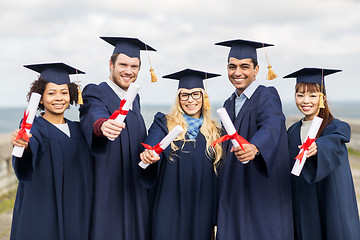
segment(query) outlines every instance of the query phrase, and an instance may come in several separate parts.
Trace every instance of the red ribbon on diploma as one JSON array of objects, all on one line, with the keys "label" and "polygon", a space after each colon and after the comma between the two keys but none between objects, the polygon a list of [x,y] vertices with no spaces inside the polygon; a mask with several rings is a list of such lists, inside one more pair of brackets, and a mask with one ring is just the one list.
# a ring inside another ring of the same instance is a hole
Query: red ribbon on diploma
[{"label": "red ribbon on diploma", "polygon": [[33,125],[26,122],[29,114],[25,109],[24,114],[23,120],[20,126],[20,129],[15,140],[16,141],[21,138],[28,142],[29,142],[29,139],[27,134],[26,129],[30,130],[32,126]]},{"label": "red ribbon on diploma", "polygon": [[118,115],[126,115],[128,114],[128,110],[124,110],[122,109],[126,101],[127,100],[123,99],[120,101],[120,105],[118,110],[114,111],[114,112],[110,117],[109,119],[116,119]]},{"label": "red ribbon on diploma", "polygon": [[303,156],[306,150],[309,150],[310,145],[316,140],[316,138],[310,139],[309,136],[303,144],[302,143],[301,149],[303,149],[303,151],[302,151],[294,158],[297,159],[301,162],[298,163],[301,163]]},{"label": "red ribbon on diploma", "polygon": [[231,140],[235,139],[239,144],[243,151],[245,152],[245,151],[242,145],[245,144],[250,144],[246,139],[242,137],[236,132],[234,134],[230,135],[225,135],[214,141],[212,144],[213,148],[216,144],[223,142],[227,140]]},{"label": "red ribbon on diploma", "polygon": [[143,143],[141,143],[146,149],[153,150],[159,155],[163,152],[164,148],[163,150],[160,146],[160,143],[156,145],[153,147],[150,146],[150,145]]}]

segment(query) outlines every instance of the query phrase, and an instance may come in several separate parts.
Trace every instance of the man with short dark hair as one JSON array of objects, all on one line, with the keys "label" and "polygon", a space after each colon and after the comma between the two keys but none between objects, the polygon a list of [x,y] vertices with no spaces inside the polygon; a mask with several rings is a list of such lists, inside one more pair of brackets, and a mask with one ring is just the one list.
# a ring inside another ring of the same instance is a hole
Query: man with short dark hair
[{"label": "man with short dark hair", "polygon": [[281,101],[275,88],[262,86],[255,80],[259,70],[256,49],[273,45],[243,40],[233,40],[215,44],[230,47],[227,66],[229,79],[236,89],[234,93],[225,101],[224,106],[229,114],[239,135],[248,140],[250,144],[243,144],[244,151],[241,147],[234,148],[230,141],[224,144],[225,158],[220,170],[219,189],[219,195],[217,239],[222,240],[289,240],[293,239],[293,232],[290,183],[290,165],[288,161],[288,154],[287,137],[285,125],[285,118],[282,111]]},{"label": "man with short dark hair", "polygon": [[[80,106],[80,119],[82,130],[95,158],[94,167],[95,186],[94,191],[94,201],[90,239],[126,239],[148,240],[150,236],[148,200],[146,190],[141,184],[138,176],[141,147],[141,142],[146,138],[146,127],[140,111],[140,102],[138,94],[128,112],[124,123],[120,123],[115,120],[109,119],[113,112],[119,109],[120,103],[131,83],[136,81],[140,67],[140,50],[155,50],[137,39],[131,38],[123,38],[103,37],[101,38],[115,47],[113,54],[109,62],[110,72],[110,79],[97,85],[93,84],[87,85],[83,92],[84,105]],[[114,142],[108,139],[115,139]]]}]

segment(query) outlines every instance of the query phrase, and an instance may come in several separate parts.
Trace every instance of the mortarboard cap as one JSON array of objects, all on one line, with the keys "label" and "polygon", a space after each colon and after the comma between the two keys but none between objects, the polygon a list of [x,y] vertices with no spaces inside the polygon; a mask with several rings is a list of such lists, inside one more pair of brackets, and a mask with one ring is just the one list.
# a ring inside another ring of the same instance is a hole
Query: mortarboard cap
[{"label": "mortarboard cap", "polygon": [[173,79],[175,80],[179,80],[178,90],[180,88],[190,89],[195,88],[200,88],[204,89],[203,80],[206,79],[216,77],[222,75],[211,73],[209,73],[201,71],[190,69],[189,68],[178,72],[163,76],[163,78]]},{"label": "mortarboard cap", "polygon": [[69,74],[83,74],[86,72],[83,72],[70,66],[63,63],[44,63],[42,64],[41,64],[24,65],[24,67],[28,68],[37,72],[40,73],[40,77],[45,80],[45,81],[54,83],[58,85],[67,84],[71,83],[70,82]]},{"label": "mortarboard cap", "polygon": [[230,47],[232,49],[230,49],[228,57],[233,57],[240,60],[248,58],[253,59],[257,59],[257,54],[256,49],[270,46],[274,46],[273,44],[269,44],[251,41],[238,39],[239,40],[232,40],[216,43],[215,45]]},{"label": "mortarboard cap", "polygon": [[148,45],[147,45],[138,39],[137,38],[117,37],[99,37],[102,39],[115,47],[113,53],[113,54],[117,54],[121,53],[126,55],[130,57],[136,57],[140,59],[140,50],[143,50],[156,51],[156,50]]},{"label": "mortarboard cap", "polygon": [[334,73],[342,71],[342,70],[331,69],[313,68],[304,68],[297,71],[287,75],[282,78],[296,78],[296,85],[300,82],[311,83],[317,83],[320,85],[324,85],[324,82],[323,77]]}]

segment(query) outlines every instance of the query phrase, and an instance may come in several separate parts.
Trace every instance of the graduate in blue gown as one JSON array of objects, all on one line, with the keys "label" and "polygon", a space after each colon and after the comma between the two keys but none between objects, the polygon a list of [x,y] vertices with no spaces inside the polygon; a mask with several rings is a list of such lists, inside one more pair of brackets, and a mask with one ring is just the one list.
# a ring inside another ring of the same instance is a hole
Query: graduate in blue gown
[{"label": "graduate in blue gown", "polygon": [[179,85],[174,106],[170,114],[157,113],[150,128],[146,143],[153,147],[157,144],[178,124],[182,126],[184,130],[167,149],[158,156],[148,149],[141,153],[141,158],[144,163],[152,163],[142,173],[144,183],[149,189],[150,197],[152,240],[200,240],[211,239],[214,225],[216,220],[217,195],[217,179],[214,169],[222,155],[222,147],[218,144],[212,149],[211,143],[220,136],[220,129],[216,122],[210,119],[210,108],[207,95],[203,85],[203,79],[215,77],[220,75],[187,69],[164,77],[179,80]]},{"label": "graduate in blue gown", "polygon": [[230,47],[227,66],[229,79],[236,89],[234,93],[225,101],[224,106],[229,114],[239,135],[248,140],[251,144],[244,144],[244,152],[240,147],[234,148],[229,140],[224,145],[224,158],[219,175],[219,201],[217,239],[222,240],[275,240],[286,240],[293,239],[293,233],[290,180],[290,165],[288,161],[287,138],[285,124],[285,118],[282,111],[281,101],[275,88],[260,85],[256,78],[259,68],[256,49],[272,45],[242,40],[234,40],[215,44]]},{"label": "graduate in blue gown", "polygon": [[18,129],[13,133],[11,141],[13,145],[26,147],[23,156],[19,158],[13,156],[13,166],[19,182],[14,209],[10,239],[15,240],[19,239],[38,240],[65,240],[69,239],[80,240],[88,239],[90,219],[92,186],[92,179],[91,156],[81,131],[79,122],[74,122],[64,118],[64,112],[70,105],[78,102],[78,91],[76,83],[70,83],[69,74],[84,73],[62,63],[40,64],[24,66],[40,73],[39,79],[33,82],[28,98],[33,91],[42,95],[38,109],[44,111],[39,117],[35,117],[31,130],[30,141],[26,141],[24,136],[17,140]]},{"label": "graduate in blue gown", "polygon": [[333,117],[327,104],[324,80],[324,76],[335,73],[341,70],[310,68],[305,68],[283,77],[286,78],[296,78],[295,99],[297,107],[304,115],[302,119],[291,126],[288,130],[288,138],[291,164],[295,164],[295,158],[299,152],[299,146],[305,142],[305,138],[312,121],[315,115],[323,119],[316,140],[310,146],[308,150],[307,159],[300,175],[291,177],[293,200],[295,235],[295,240],[351,240],[360,239],[360,225],[356,198],[348,156],[346,144],[350,141],[350,127],[347,123]]},{"label": "graduate in blue gown", "polygon": [[[123,38],[103,37],[102,39],[115,46],[109,63],[110,71],[110,79],[97,85],[91,83],[85,87],[83,93],[84,104],[80,109],[80,119],[82,130],[94,156],[95,178],[94,203],[91,228],[91,239],[128,239],[145,240],[149,239],[149,218],[148,201],[146,189],[140,182],[138,174],[139,169],[138,164],[140,160],[139,155],[142,149],[141,142],[145,140],[146,134],[146,127],[140,111],[140,99],[137,95],[127,115],[124,124],[108,118],[120,107],[120,102],[125,96],[127,90],[131,83],[136,81],[140,67],[140,50],[155,50],[137,39],[129,38]],[[113,142],[108,138],[116,139]]]}]

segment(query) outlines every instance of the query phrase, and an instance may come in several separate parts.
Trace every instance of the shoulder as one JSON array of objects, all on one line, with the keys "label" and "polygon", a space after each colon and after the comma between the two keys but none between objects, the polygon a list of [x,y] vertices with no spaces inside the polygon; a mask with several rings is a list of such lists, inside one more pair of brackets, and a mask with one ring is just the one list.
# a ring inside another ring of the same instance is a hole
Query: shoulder
[{"label": "shoulder", "polygon": [[[153,123],[151,125],[148,131],[149,132],[148,137],[151,136],[150,138],[154,138],[154,136],[160,136],[164,135],[168,133],[167,124],[166,115],[160,112],[158,112],[154,117]],[[155,139],[151,140],[152,141]]]},{"label": "shoulder", "polygon": [[255,92],[259,93],[257,94],[266,95],[273,96],[279,98],[279,96],[278,92],[275,87],[271,86],[267,86],[269,87],[263,85],[259,85],[259,86],[256,90]]},{"label": "shoulder", "polygon": [[90,84],[86,85],[83,91],[83,95],[87,95],[98,94],[100,89],[100,91],[102,91],[108,86],[105,82],[101,82],[101,83],[97,85],[98,84]]},{"label": "shoulder", "polygon": [[344,133],[342,134],[350,136],[351,130],[351,128],[349,124],[345,122],[335,118],[336,119],[333,119],[331,123],[326,127],[324,131],[324,135],[328,133],[337,132]]},{"label": "shoulder", "polygon": [[232,100],[233,102],[236,96],[235,93],[232,93],[230,97],[226,99],[223,106],[224,106],[228,105]]},{"label": "shoulder", "polygon": [[299,121],[293,124],[289,127],[287,131],[289,136],[290,135],[294,132],[294,130],[300,126],[301,124],[301,120],[299,120]]},{"label": "shoulder", "polygon": [[31,131],[32,135],[36,137],[37,138],[43,137],[47,137],[49,136],[48,129],[50,123],[48,122],[43,118],[39,116],[36,116],[34,119],[33,124],[30,131]]},{"label": "shoulder", "polygon": [[165,114],[161,112],[157,112],[154,117],[154,119],[153,123],[160,126],[165,126],[166,128],[167,123],[166,116]]}]

